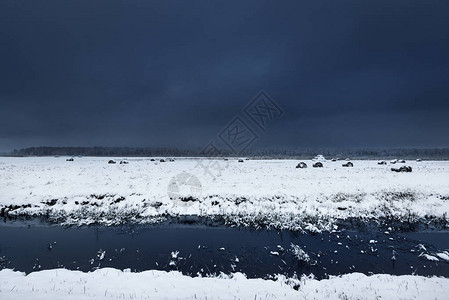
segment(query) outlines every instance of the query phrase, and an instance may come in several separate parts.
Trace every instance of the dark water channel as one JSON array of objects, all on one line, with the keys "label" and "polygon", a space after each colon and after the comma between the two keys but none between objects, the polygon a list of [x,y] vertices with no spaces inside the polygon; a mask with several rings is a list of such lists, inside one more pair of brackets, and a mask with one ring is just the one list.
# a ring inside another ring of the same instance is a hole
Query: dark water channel
[{"label": "dark water channel", "polygon": [[[315,234],[261,229],[257,230],[252,229],[220,226],[213,227],[202,225],[143,225],[115,227],[94,226],[68,227],[21,222],[14,222],[0,225],[0,268],[11,268],[29,273],[38,270],[62,267],[75,270],[90,271],[97,268],[108,267],[138,271],[153,269],[162,270],[178,270],[188,275],[242,272],[249,277],[265,277],[276,274],[294,275],[313,274],[318,278],[354,272],[373,273],[435,275],[449,277],[449,262],[437,257],[436,253],[443,253],[449,249],[449,231],[415,232],[397,232],[388,228],[373,227],[369,230],[337,230],[333,232]],[[439,261],[430,261],[424,254],[436,256]]]}]

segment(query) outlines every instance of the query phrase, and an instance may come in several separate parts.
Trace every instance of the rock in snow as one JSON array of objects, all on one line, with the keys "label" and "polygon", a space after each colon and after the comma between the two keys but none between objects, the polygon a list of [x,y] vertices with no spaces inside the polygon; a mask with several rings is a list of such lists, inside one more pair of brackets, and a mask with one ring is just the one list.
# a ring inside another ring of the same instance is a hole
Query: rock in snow
[{"label": "rock in snow", "polygon": [[298,168],[307,168],[307,164],[305,162],[301,162],[295,167]]},{"label": "rock in snow", "polygon": [[412,167],[408,166],[403,166],[399,168],[391,168],[391,171],[398,172],[412,172]]}]

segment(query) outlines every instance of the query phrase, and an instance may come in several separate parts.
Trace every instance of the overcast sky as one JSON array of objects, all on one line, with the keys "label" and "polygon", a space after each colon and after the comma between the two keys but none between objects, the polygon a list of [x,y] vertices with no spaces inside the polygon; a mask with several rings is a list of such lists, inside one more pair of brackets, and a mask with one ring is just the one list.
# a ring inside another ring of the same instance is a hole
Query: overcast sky
[{"label": "overcast sky", "polygon": [[128,1],[63,0],[47,1],[0,0],[0,151],[29,146],[148,146],[193,147],[208,144],[262,90],[266,91],[285,113],[268,124],[265,131],[253,128],[259,138],[253,146],[320,147],[449,147],[449,1],[359,1],[195,1]]}]

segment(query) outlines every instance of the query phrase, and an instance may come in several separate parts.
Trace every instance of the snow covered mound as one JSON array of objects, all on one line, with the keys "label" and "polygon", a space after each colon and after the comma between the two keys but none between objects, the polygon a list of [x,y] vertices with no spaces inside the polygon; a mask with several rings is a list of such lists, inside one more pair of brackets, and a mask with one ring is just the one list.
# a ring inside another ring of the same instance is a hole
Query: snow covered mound
[{"label": "snow covered mound", "polygon": [[58,269],[35,272],[28,275],[8,269],[0,270],[0,298],[4,300],[11,299],[112,299],[122,298],[133,299],[447,299],[447,293],[446,288],[449,283],[449,279],[434,277],[430,278],[407,275],[402,276],[380,275],[367,276],[360,273],[354,273],[319,281],[311,278],[289,279],[278,275],[277,280],[247,279],[242,273],[237,273],[230,276],[223,275],[217,278],[192,277],[184,276],[178,272],[150,271],[135,273],[108,268],[104,268],[88,273]]},{"label": "snow covered mound", "polygon": [[[375,161],[352,161],[354,168],[345,168],[337,161],[322,160],[323,168],[296,168],[297,160],[249,160],[239,164],[237,159],[221,160],[215,165],[209,161],[184,158],[162,162],[158,159],[126,158],[127,164],[108,164],[109,160],[119,161],[124,158],[76,158],[69,162],[64,157],[26,158],[11,158],[1,157],[0,162],[0,214],[12,216],[33,214],[47,216],[61,222],[79,224],[97,222],[105,224],[115,224],[129,222],[149,222],[167,216],[192,215],[206,217],[218,216],[228,221],[243,225],[262,224],[291,229],[300,229],[312,223],[315,227],[334,219],[361,218],[395,218],[401,220],[416,220],[420,218],[437,218],[448,220],[449,214],[449,161],[406,162],[414,169],[411,173],[392,173],[390,164],[380,165]],[[175,178],[195,178],[196,187],[181,185]],[[185,195],[171,200],[169,195]],[[310,167],[314,162],[305,160]],[[177,176],[181,174],[189,174],[193,176]]]}]

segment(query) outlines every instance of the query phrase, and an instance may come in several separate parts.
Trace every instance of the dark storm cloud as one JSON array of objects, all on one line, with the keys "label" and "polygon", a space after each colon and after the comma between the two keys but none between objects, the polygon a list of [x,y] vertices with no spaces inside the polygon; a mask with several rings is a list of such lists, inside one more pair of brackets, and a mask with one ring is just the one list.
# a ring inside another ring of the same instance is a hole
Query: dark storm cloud
[{"label": "dark storm cloud", "polygon": [[444,1],[246,1],[32,1],[0,1],[0,150],[16,147],[42,145],[202,146],[211,139],[263,88],[285,109],[285,117],[270,126],[259,142],[260,146],[415,146],[422,147],[449,146],[447,138],[449,103],[449,3]]}]

